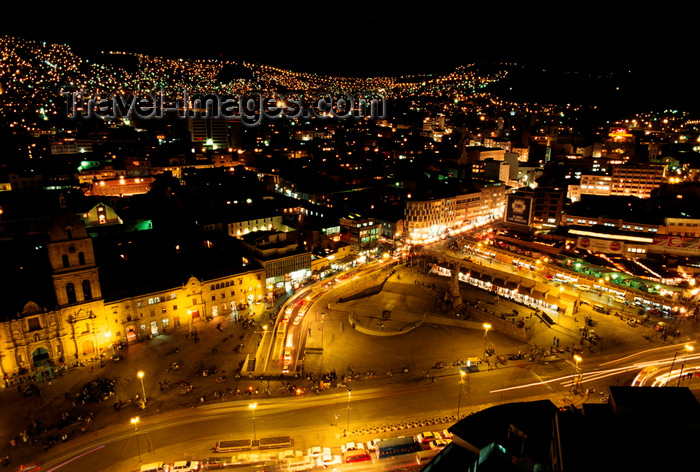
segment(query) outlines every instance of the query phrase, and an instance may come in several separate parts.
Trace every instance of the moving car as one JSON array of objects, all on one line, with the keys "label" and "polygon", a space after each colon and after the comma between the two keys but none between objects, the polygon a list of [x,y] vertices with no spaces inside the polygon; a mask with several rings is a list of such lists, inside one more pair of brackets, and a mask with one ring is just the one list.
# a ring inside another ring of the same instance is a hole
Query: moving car
[{"label": "moving car", "polygon": [[40,469],[40,463],[38,462],[31,462],[29,463],[24,465],[20,465],[19,470],[19,472],[38,472]]}]

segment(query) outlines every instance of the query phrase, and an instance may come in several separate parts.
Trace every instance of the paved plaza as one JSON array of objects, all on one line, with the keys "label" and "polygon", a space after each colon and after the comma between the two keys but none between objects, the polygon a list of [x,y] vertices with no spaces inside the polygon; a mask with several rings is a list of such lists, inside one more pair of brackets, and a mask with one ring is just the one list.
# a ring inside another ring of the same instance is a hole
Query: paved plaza
[{"label": "paved plaza", "polygon": [[[356,292],[383,281],[382,292],[342,303],[339,298],[353,292],[353,288],[331,290],[311,310],[307,342],[309,346],[321,346],[323,355],[308,355],[302,375],[263,379],[235,374],[249,356],[254,355],[263,334],[262,325],[271,323],[278,306],[257,305],[248,323],[221,317],[196,323],[197,337],[186,326],[172,329],[151,339],[130,345],[119,353],[123,357],[120,361],[90,362],[84,366],[61,371],[59,376],[28,389],[31,381],[6,386],[0,393],[4,406],[0,415],[3,434],[0,457],[9,455],[13,466],[27,460],[41,460],[43,441],[50,437],[61,439],[92,432],[116,423],[129,423],[129,417],[150,415],[209,402],[250,398],[246,392],[261,396],[293,395],[296,388],[309,390],[318,386],[323,374],[333,373],[341,383],[344,376],[355,375],[367,386],[400,381],[397,376],[422,376],[441,361],[449,367],[456,361],[484,357],[484,348],[494,349],[494,356],[533,352],[533,347],[547,352],[553,346],[575,346],[580,344],[584,315],[589,315],[596,320],[595,330],[601,340],[595,345],[584,344],[584,356],[588,359],[618,351],[682,342],[682,339],[662,340],[652,328],[653,320],[634,328],[618,317],[585,311],[576,317],[551,315],[557,323],[551,327],[532,314],[532,309],[507,300],[496,300],[491,293],[461,285],[461,296],[479,310],[457,314],[441,303],[440,297],[448,288],[449,278],[427,273],[427,269],[399,266],[388,269],[355,287]],[[82,403],[81,389],[97,379],[109,379],[114,385],[111,393],[108,388],[99,401]],[[508,336],[498,327],[510,322],[524,336]],[[498,314],[515,310],[520,314],[507,321]],[[485,335],[482,323],[491,319],[493,328]],[[139,409],[139,401],[145,393],[148,405],[145,410]],[[144,371],[143,384],[135,374]],[[313,381],[306,377],[313,373]]]}]

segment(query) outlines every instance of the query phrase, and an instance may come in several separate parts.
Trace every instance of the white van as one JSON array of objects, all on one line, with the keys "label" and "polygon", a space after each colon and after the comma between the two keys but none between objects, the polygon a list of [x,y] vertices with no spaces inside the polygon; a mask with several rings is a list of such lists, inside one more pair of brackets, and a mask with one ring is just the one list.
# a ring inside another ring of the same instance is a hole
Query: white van
[{"label": "white van", "polygon": [[314,464],[307,455],[302,457],[296,457],[288,459],[287,468],[284,470],[293,471],[309,471],[314,468]]},{"label": "white van", "polygon": [[140,468],[140,472],[169,472],[169,465],[161,461],[162,462],[156,462],[148,464],[145,464]]}]

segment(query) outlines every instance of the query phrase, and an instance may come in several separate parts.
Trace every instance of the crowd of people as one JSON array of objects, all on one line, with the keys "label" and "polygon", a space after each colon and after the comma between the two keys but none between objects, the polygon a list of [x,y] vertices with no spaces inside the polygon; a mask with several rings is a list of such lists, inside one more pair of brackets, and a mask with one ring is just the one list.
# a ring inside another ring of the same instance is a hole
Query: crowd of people
[{"label": "crowd of people", "polygon": [[101,377],[89,382],[83,386],[77,396],[77,402],[82,404],[99,402],[102,401],[107,400],[113,396],[115,392],[115,381],[109,378]]}]

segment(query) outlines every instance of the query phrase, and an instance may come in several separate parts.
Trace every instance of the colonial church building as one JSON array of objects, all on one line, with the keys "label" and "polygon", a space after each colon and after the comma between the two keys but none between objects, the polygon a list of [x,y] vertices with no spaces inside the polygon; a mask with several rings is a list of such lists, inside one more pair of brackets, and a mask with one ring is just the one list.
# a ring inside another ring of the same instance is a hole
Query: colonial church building
[{"label": "colonial church building", "polygon": [[215,236],[184,235],[152,231],[125,232],[93,239],[87,232],[84,219],[74,213],[62,200],[45,233],[0,242],[0,254],[6,263],[3,271],[8,278],[5,282],[0,309],[0,374],[6,378],[15,374],[40,375],[62,365],[68,365],[108,353],[117,345],[136,342],[180,326],[191,326],[206,318],[245,316],[249,307],[265,296],[265,277],[263,267],[245,258],[231,238],[216,240]]}]

